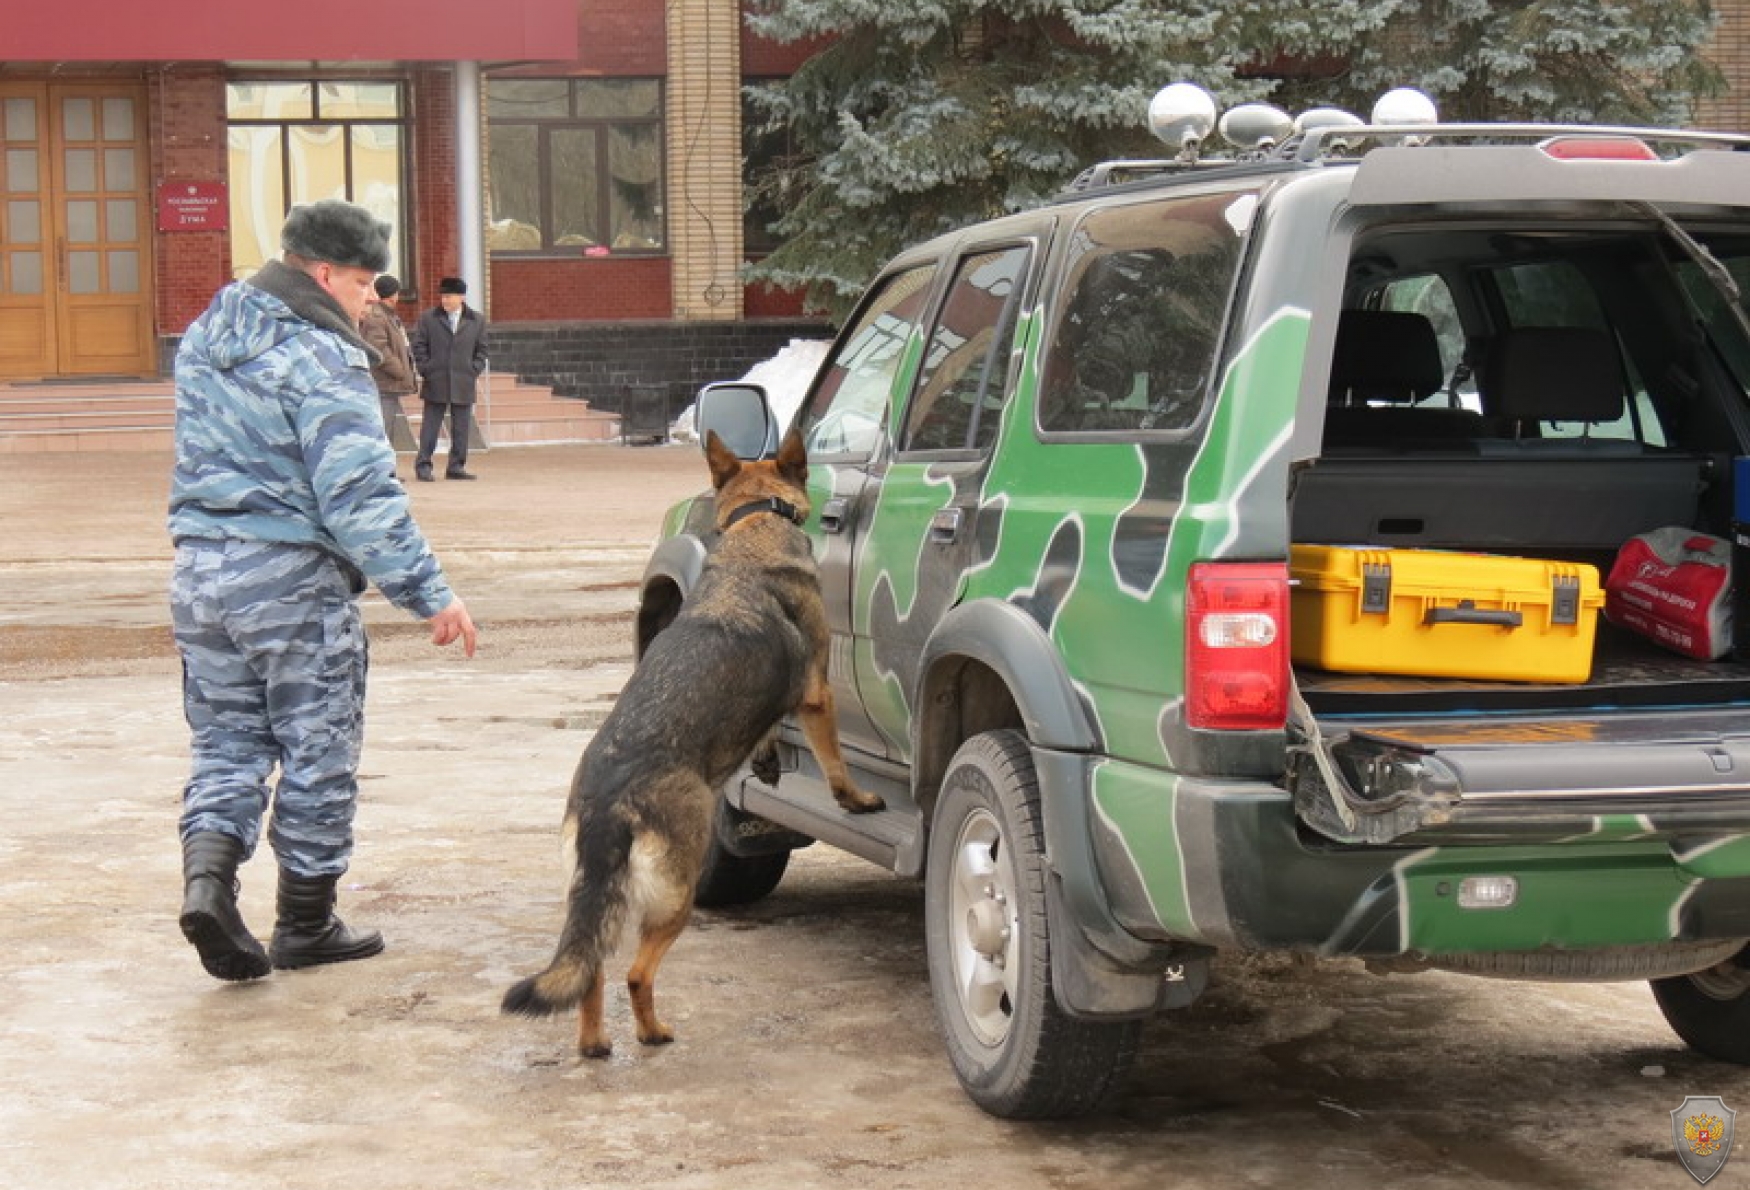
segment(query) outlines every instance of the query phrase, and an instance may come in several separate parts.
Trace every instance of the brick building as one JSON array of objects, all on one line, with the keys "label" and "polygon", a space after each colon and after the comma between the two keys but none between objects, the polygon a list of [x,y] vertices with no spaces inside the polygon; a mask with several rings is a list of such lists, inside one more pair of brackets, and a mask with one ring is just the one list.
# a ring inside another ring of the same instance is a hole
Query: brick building
[{"label": "brick building", "polygon": [[[670,385],[679,393],[704,380],[736,374],[795,336],[824,333],[792,296],[744,286],[739,273],[761,233],[744,225],[742,177],[765,149],[743,138],[741,89],[748,80],[788,75],[808,50],[764,43],[745,32],[739,0],[525,0],[497,7],[474,0],[427,0],[415,9],[322,0],[269,8],[185,0],[119,5],[103,0],[7,1],[0,79],[0,378],[161,375],[182,330],[221,285],[277,252],[277,229],[290,203],[337,195],[368,205],[398,228],[394,270],[405,282],[407,315],[433,300],[438,277],[460,274],[495,323],[496,365],[615,410],[631,386]],[[1699,125],[1750,131],[1750,0],[1715,0],[1721,27],[1710,52],[1734,88],[1697,111]]]},{"label": "brick building", "polygon": [[437,279],[460,274],[495,323],[495,363],[614,410],[629,385],[691,385],[738,373],[794,336],[825,333],[792,296],[744,286],[742,83],[787,74],[807,51],[760,42],[744,32],[739,0],[520,0],[516,6],[429,0],[414,9],[308,0],[292,9],[167,0],[125,8],[99,0],[64,0],[8,13],[0,81],[0,379],[163,374],[182,330],[220,286],[277,253],[277,230],[290,204],[338,195],[366,205],[398,228],[393,269],[404,283],[406,316],[435,301]]},{"label": "brick building", "polygon": [[1718,23],[1707,52],[1708,58],[1720,69],[1726,80],[1727,89],[1724,95],[1701,101],[1697,106],[1696,123],[1699,127],[1716,130],[1750,132],[1750,0],[1712,0]]}]

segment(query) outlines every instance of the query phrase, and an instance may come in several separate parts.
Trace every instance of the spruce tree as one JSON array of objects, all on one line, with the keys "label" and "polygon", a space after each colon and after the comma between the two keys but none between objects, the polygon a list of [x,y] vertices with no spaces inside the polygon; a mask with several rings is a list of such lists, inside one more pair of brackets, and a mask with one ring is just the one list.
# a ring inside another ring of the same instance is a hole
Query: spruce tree
[{"label": "spruce tree", "polygon": [[796,152],[752,183],[783,215],[772,229],[783,243],[750,271],[754,280],[805,290],[811,308],[840,317],[881,264],[901,248],[957,226],[1030,206],[1059,191],[1086,166],[1101,159],[1164,154],[1143,128],[1149,98],[1166,83],[1188,79],[1209,89],[1223,106],[1261,98],[1294,110],[1335,103],[1365,116],[1374,98],[1394,85],[1420,86],[1440,103],[1443,118],[1683,123],[1695,96],[1716,86],[1716,76],[1696,54],[1713,23],[1708,0],[1592,0],[865,0],[757,0],[747,20],[754,32],[782,43],[820,37],[825,43],[790,79],[750,89],[756,131],[782,131]]}]

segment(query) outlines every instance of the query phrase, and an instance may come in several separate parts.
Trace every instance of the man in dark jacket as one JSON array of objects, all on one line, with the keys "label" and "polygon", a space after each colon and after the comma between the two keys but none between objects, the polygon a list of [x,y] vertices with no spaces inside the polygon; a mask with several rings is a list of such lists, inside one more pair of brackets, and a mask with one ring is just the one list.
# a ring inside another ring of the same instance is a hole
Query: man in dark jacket
[{"label": "man in dark jacket", "polygon": [[446,411],[450,419],[450,447],[446,475],[447,479],[473,480],[477,477],[465,470],[477,379],[485,371],[488,355],[486,319],[465,304],[466,284],[461,278],[445,277],[439,283],[440,306],[423,312],[415,325],[411,346],[414,365],[421,378],[423,411],[415,475],[422,481],[432,481],[432,458]]},{"label": "man in dark jacket", "polygon": [[395,309],[400,287],[398,278],[386,273],[377,277],[374,284],[376,300],[368,304],[360,322],[360,337],[382,357],[370,370],[378,391],[385,430],[391,445],[406,450],[413,441],[406,417],[401,408],[401,397],[418,392],[419,385],[412,359],[408,336]]}]

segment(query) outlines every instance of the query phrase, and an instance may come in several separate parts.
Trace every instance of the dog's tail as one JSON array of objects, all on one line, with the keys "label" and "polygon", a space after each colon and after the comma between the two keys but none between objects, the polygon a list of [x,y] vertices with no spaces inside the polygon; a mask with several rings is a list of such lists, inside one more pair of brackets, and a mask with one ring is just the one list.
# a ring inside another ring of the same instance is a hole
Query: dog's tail
[{"label": "dog's tail", "polygon": [[539,1018],[579,1004],[616,944],[627,909],[629,858],[634,833],[629,823],[615,815],[578,826],[577,861],[570,883],[566,918],[553,960],[544,971],[515,983],[504,995],[500,1008],[505,1013]]}]

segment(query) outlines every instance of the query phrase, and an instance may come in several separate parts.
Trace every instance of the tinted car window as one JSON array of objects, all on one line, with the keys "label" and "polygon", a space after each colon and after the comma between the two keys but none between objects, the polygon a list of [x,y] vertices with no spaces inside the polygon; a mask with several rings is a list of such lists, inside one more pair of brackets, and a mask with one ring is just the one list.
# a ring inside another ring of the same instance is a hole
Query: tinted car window
[{"label": "tinted car window", "polygon": [[904,449],[925,451],[983,448],[993,442],[1008,384],[1008,376],[1029,249],[1023,245],[972,255],[961,262],[929,341],[907,419]]},{"label": "tinted car window", "polygon": [[1074,230],[1064,290],[1068,295],[1053,327],[1039,414],[1041,428],[1049,432],[1111,432],[1185,428],[1196,419],[1214,367],[1220,331],[1241,252],[1243,219],[1231,217],[1236,204],[1252,202],[1250,193],[1196,196],[1092,212]]},{"label": "tinted car window", "polygon": [[[1675,266],[1686,291],[1705,321],[1710,336],[1741,387],[1750,392],[1750,343],[1726,304],[1727,300],[1720,287],[1704,276],[1700,267],[1691,260],[1683,260]],[[1714,255],[1723,265],[1738,287],[1740,306],[1750,312],[1750,246],[1742,241],[1735,240],[1709,244]]]},{"label": "tinted car window", "polygon": [[895,379],[903,362],[906,345],[924,310],[936,266],[928,265],[898,273],[878,283],[867,298],[850,333],[844,337],[807,408],[801,424],[809,457],[869,454],[880,440]]}]

